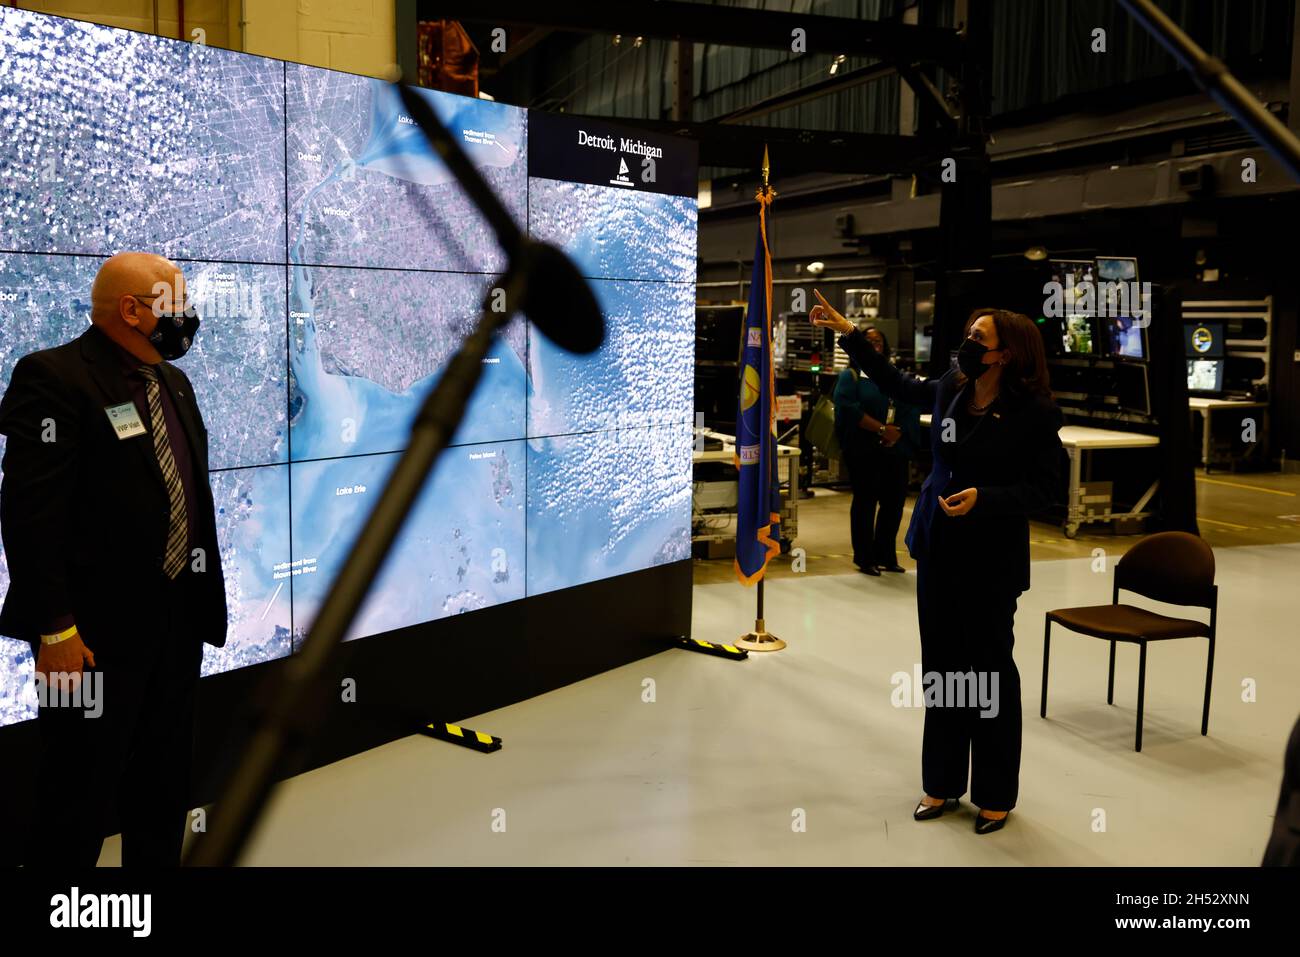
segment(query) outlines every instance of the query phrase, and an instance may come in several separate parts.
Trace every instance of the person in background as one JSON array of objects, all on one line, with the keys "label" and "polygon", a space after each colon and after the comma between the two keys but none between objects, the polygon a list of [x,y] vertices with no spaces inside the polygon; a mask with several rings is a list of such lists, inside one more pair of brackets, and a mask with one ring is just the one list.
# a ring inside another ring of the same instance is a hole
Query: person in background
[{"label": "person in background", "polygon": [[[854,564],[864,573],[878,577],[881,571],[904,572],[897,560],[896,541],[905,502],[909,463],[920,448],[919,408],[908,403],[891,400],[851,360],[850,367],[840,373],[833,393],[837,434],[850,476],[852,491],[850,525]],[[887,360],[890,356],[889,342],[881,331],[869,324],[861,330],[871,347]]]}]

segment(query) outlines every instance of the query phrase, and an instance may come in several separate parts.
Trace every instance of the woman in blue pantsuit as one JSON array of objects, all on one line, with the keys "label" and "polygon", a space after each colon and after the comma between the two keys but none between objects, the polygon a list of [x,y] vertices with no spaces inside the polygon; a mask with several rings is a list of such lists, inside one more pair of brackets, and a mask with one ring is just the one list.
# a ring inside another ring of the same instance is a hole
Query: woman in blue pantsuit
[{"label": "woman in blue pantsuit", "polygon": [[[1035,325],[1024,315],[997,309],[979,309],[968,318],[955,366],[938,378],[925,380],[900,372],[871,347],[861,333],[817,293],[820,304],[809,314],[814,323],[840,331],[839,345],[887,396],[930,410],[933,467],[918,496],[905,542],[917,564],[917,601],[923,672],[943,677],[973,674],[979,700],[926,700],[922,763],[924,796],[913,813],[917,821],[939,817],[966,792],[968,775],[972,801],[980,808],[974,828],[983,835],[1002,828],[1017,800],[1021,742],[1020,679],[1012,654],[1014,616],[1019,595],[1029,587],[1028,517],[1055,501],[1060,472],[1060,411],[1052,400],[1042,339]],[[957,683],[945,680],[940,691]]]}]

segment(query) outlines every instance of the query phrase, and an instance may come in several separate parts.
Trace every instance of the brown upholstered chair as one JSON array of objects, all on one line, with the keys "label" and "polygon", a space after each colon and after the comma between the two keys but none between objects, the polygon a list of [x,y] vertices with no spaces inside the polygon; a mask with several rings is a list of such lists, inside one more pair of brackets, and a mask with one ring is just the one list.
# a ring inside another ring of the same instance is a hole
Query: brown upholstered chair
[{"label": "brown upholstered chair", "polygon": [[[1147,646],[1148,642],[1191,637],[1208,637],[1208,654],[1201,729],[1202,736],[1207,734],[1216,631],[1217,590],[1213,552],[1203,539],[1187,533],[1172,531],[1148,535],[1129,550],[1115,566],[1112,605],[1056,609],[1046,613],[1040,717],[1046,717],[1050,636],[1053,621],[1081,634],[1110,641],[1107,704],[1113,704],[1116,642],[1137,643],[1140,649],[1135,750],[1141,752]],[[1160,602],[1209,608],[1209,623],[1165,616],[1133,606],[1117,604],[1121,588]]]}]

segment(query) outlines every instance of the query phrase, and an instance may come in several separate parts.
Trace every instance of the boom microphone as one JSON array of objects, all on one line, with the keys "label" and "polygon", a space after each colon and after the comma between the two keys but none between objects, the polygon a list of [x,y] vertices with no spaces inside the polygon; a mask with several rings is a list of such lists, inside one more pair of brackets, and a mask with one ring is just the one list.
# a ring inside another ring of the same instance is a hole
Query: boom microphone
[{"label": "boom microphone", "polygon": [[589,354],[600,348],[605,336],[604,318],[589,285],[566,254],[554,245],[525,239],[519,252],[525,261],[521,265],[526,279],[520,307],[529,320],[558,347],[577,354]]}]

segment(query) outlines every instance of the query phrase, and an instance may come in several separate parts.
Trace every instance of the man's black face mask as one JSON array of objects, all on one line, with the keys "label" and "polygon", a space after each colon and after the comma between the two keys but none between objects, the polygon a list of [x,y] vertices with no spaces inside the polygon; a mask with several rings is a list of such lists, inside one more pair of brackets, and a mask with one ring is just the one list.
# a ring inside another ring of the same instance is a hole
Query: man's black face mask
[{"label": "man's black face mask", "polygon": [[200,318],[195,308],[191,305],[184,310],[177,312],[156,313],[158,320],[154,330],[146,337],[157,350],[164,360],[172,361],[182,357],[189,351],[200,325]]}]

